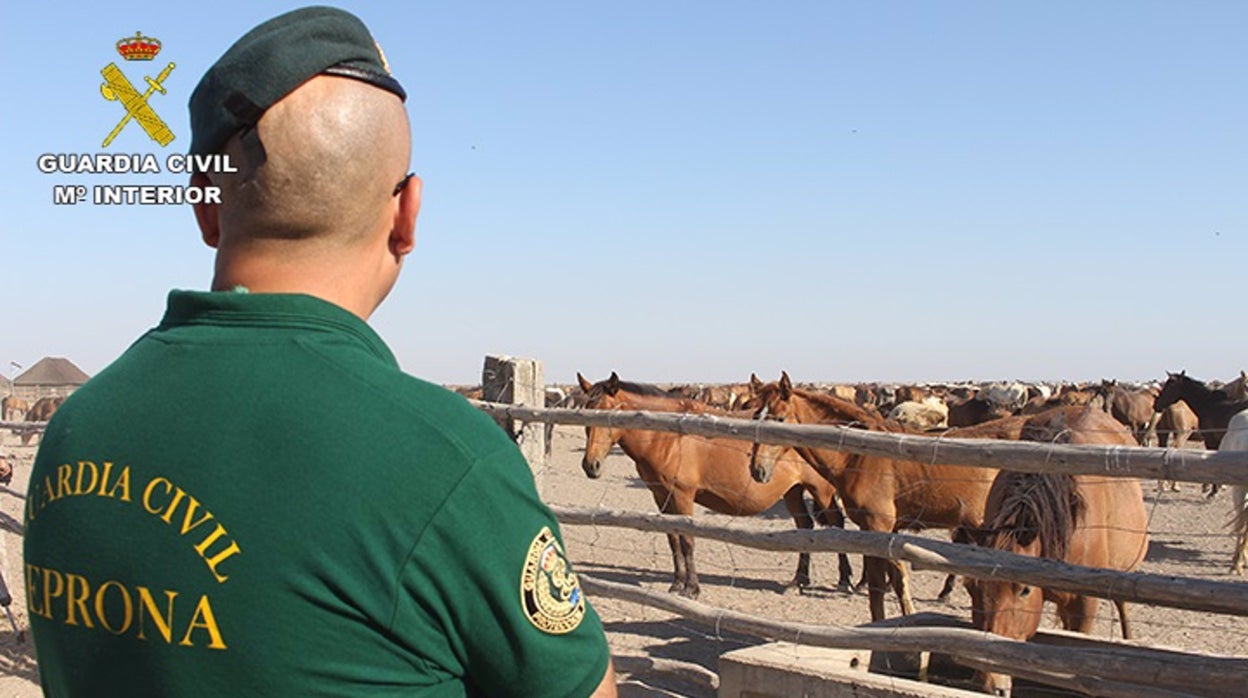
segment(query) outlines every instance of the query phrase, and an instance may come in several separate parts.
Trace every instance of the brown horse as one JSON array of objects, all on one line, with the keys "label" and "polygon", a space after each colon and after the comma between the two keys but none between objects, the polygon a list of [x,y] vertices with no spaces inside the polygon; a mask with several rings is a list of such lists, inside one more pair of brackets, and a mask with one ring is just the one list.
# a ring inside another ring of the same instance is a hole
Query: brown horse
[{"label": "brown horse", "polygon": [[1241,370],[1240,375],[1225,385],[1223,389],[1231,400],[1241,400],[1248,399],[1248,371]]},{"label": "brown horse", "polygon": [[[1080,565],[1126,571],[1134,569],[1144,558],[1148,545],[1147,516],[1139,481],[1133,478],[1112,478],[1096,475],[1055,475],[1001,471],[991,487],[985,513],[986,527],[971,534],[980,545],[1036,557],[1044,557]],[[1029,639],[1039,627],[1044,600],[1055,602],[1064,629],[1090,633],[1096,616],[1097,599],[1076,593],[1042,589],[1015,582],[987,580],[968,580],[967,585],[972,597],[972,618],[975,628],[1019,640]],[[1069,407],[1034,416],[1024,425],[1023,440],[1080,444],[1136,445],[1127,428],[1099,409]],[[1011,677],[1000,674],[980,674],[987,691],[1009,696]],[[1124,638],[1131,638],[1126,603],[1115,599]]]},{"label": "brown horse", "polygon": [[1130,390],[1118,385],[1116,380],[1103,380],[1096,393],[1103,399],[1104,411],[1111,414],[1115,419],[1130,429],[1138,445],[1147,445],[1147,436],[1154,412],[1153,406],[1155,394],[1146,390],[1136,391]]},{"label": "brown horse", "polygon": [[[933,528],[978,528],[982,522],[985,501],[996,470],[978,467],[922,463],[798,446],[794,450],[834,484],[846,508],[846,514],[863,530],[887,532]],[[754,418],[801,424],[834,424],[895,433],[913,433],[847,401],[835,397],[794,388],[786,372],[779,381],[763,385],[755,376],[751,379],[760,405]],[[885,618],[884,593],[889,580],[900,601],[903,614],[914,613],[907,566],[897,561],[869,557],[864,560],[873,621]],[[969,438],[1017,438],[1023,418],[1007,418],[973,428],[946,431],[945,435]],[[757,480],[786,455],[790,447],[758,444],[754,447],[750,470]]]},{"label": "brown horse", "polygon": [[[1149,430],[1161,448],[1169,448],[1182,449],[1198,427],[1198,417],[1185,402],[1179,401],[1170,405],[1163,410],[1154,414],[1154,418]],[[1168,489],[1175,492],[1180,491],[1177,481],[1166,482],[1158,480],[1158,491]]]},{"label": "brown horse", "polygon": [[13,471],[12,467],[4,455],[0,455],[0,484],[6,485],[10,483],[12,479]]},{"label": "brown horse", "polygon": [[[581,466],[591,479],[601,476],[601,463],[615,443],[634,461],[639,476],[650,490],[659,509],[665,514],[693,516],[695,503],[724,514],[740,516],[758,515],[782,499],[799,529],[811,529],[814,525],[802,495],[807,491],[815,501],[815,516],[824,525],[843,527],[845,518],[837,505],[833,486],[799,458],[788,458],[777,465],[775,475],[768,484],[752,481],[749,471],[751,443],[727,439],[714,439],[664,432],[587,426],[587,445]],[[658,389],[620,381],[614,371],[608,379],[592,385],[578,373],[578,380],[587,397],[589,409],[709,413],[726,414],[698,401],[671,397]],[[675,571],[671,591],[694,599],[700,594],[700,587],[694,562],[694,536],[668,533]],[[810,555],[802,552],[792,584],[800,590],[810,585]],[[847,554],[840,554],[838,588],[848,591],[853,577]]]},{"label": "brown horse", "polygon": [[[37,400],[26,413],[25,422],[48,422],[56,410],[66,399],[61,396],[45,396]],[[32,431],[20,431],[21,443],[25,445],[29,444],[35,434],[40,432]]]},{"label": "brown horse", "polygon": [[30,409],[27,400],[11,395],[3,398],[0,402],[0,419],[7,421],[23,421],[25,414]]}]

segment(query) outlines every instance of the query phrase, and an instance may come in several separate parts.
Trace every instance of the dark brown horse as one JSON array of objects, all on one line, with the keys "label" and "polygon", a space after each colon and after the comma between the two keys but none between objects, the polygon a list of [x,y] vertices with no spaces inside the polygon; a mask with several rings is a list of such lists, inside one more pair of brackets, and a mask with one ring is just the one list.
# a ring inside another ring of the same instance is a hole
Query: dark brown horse
[{"label": "dark brown horse", "polygon": [[1230,418],[1239,412],[1248,409],[1248,400],[1232,400],[1225,391],[1211,389],[1202,382],[1188,376],[1184,371],[1177,374],[1168,372],[1168,378],[1154,402],[1154,411],[1161,411],[1180,400],[1186,402],[1197,415],[1199,422],[1199,430],[1207,449],[1217,450],[1225,433]]},{"label": "dark brown horse", "polygon": [[[843,527],[845,518],[837,505],[833,486],[798,457],[790,457],[777,464],[775,475],[767,484],[753,481],[749,471],[751,443],[736,440],[714,439],[664,432],[587,426],[587,443],[582,465],[589,478],[601,477],[601,463],[615,443],[635,462],[638,474],[650,490],[659,509],[666,514],[693,516],[695,503],[724,514],[740,516],[758,515],[782,499],[799,529],[812,529],[813,523],[802,494],[807,491],[815,501],[815,516],[824,525]],[[592,385],[578,373],[578,380],[586,395],[588,409],[710,413],[726,414],[698,401],[672,397],[654,387],[622,382],[614,372],[608,379]],[[694,536],[668,533],[675,573],[671,591],[694,599],[701,592],[694,562]],[[810,553],[801,553],[792,585],[800,589],[810,585]],[[848,590],[853,579],[848,556],[840,554],[838,587]]]},{"label": "dark brown horse", "polygon": [[[1217,450],[1226,432],[1228,422],[1234,415],[1248,408],[1248,400],[1233,400],[1225,391],[1212,389],[1200,381],[1187,376],[1184,370],[1177,374],[1168,372],[1168,377],[1154,403],[1154,410],[1160,412],[1180,400],[1186,402],[1196,414],[1199,422],[1199,432],[1208,450]],[[1215,483],[1209,490],[1211,498],[1218,492],[1219,486]]]},{"label": "dark brown horse", "polygon": [[[846,508],[846,514],[863,530],[886,532],[935,528],[979,528],[988,492],[996,470],[966,466],[930,464],[848,453],[829,449],[798,447],[793,449],[834,484]],[[764,385],[754,377],[752,381],[760,405],[754,418],[801,424],[833,424],[894,433],[913,433],[850,402],[828,395],[795,389],[785,372],[779,381]],[[869,557],[864,560],[873,621],[885,618],[884,593],[890,580],[905,615],[914,612],[907,566],[897,561]],[[750,468],[756,479],[788,454],[790,447],[759,444],[755,446]],[[1016,438],[1024,419],[1010,418],[980,426],[979,438]],[[945,435],[973,438],[978,434],[970,429],[945,431]]]},{"label": "dark brown horse", "polygon": [[[1133,570],[1143,559],[1148,547],[1147,516],[1138,479],[1087,475],[1054,475],[1001,471],[991,487],[985,512],[986,526],[972,535],[980,545],[1030,556],[1050,558],[1074,564],[1124,571]],[[1044,600],[1054,602],[1064,629],[1090,633],[1096,616],[1097,598],[1074,593],[1035,588],[1030,585],[998,580],[968,580],[967,585],[972,597],[972,619],[976,628],[1019,640],[1029,639],[1039,627]],[[1098,409],[1068,407],[1032,417],[1023,427],[1024,440],[1078,444],[1135,445],[1134,437],[1114,419]],[[981,674],[987,691],[1009,696],[1011,677],[1000,674]],[[1126,603],[1115,599],[1124,638],[1131,638]]]}]

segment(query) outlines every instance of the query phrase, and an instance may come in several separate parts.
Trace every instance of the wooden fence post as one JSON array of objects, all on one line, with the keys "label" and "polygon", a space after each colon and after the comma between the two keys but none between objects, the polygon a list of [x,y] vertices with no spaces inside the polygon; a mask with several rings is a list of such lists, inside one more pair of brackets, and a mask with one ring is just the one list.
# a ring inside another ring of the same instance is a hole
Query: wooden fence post
[{"label": "wooden fence post", "polygon": [[[542,363],[536,360],[505,356],[486,356],[482,375],[483,397],[485,401],[540,408],[545,407],[545,386]],[[529,464],[541,493],[540,473],[545,468],[544,424],[539,422],[520,423],[505,417],[495,417],[499,424],[517,443]]]}]

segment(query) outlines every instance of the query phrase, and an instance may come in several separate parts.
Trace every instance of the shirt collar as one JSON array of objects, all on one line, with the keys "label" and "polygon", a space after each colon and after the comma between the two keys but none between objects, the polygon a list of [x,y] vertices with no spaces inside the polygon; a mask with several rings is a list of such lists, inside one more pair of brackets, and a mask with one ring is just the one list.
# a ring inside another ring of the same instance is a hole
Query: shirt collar
[{"label": "shirt collar", "polygon": [[174,290],[169,293],[166,312],[159,327],[164,328],[182,325],[250,326],[272,328],[281,327],[329,330],[350,336],[382,360],[397,367],[397,362],[387,345],[365,321],[339,306],[308,294],[265,293],[249,293],[241,286],[232,291],[213,292]]}]

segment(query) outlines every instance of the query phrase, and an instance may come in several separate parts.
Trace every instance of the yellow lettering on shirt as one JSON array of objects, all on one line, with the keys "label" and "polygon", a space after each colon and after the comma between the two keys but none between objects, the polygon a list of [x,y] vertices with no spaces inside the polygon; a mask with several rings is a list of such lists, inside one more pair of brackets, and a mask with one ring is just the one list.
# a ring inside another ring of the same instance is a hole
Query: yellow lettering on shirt
[{"label": "yellow lettering on shirt", "polygon": [[201,595],[192,607],[186,604],[178,605],[179,592],[171,590],[154,591],[142,585],[128,585],[116,580],[108,580],[96,586],[84,575],[26,564],[27,597],[33,600],[42,596],[44,604],[41,609],[30,603],[29,611],[51,621],[94,630],[101,629],[113,635],[183,647],[223,650],[228,649],[208,595]]}]

